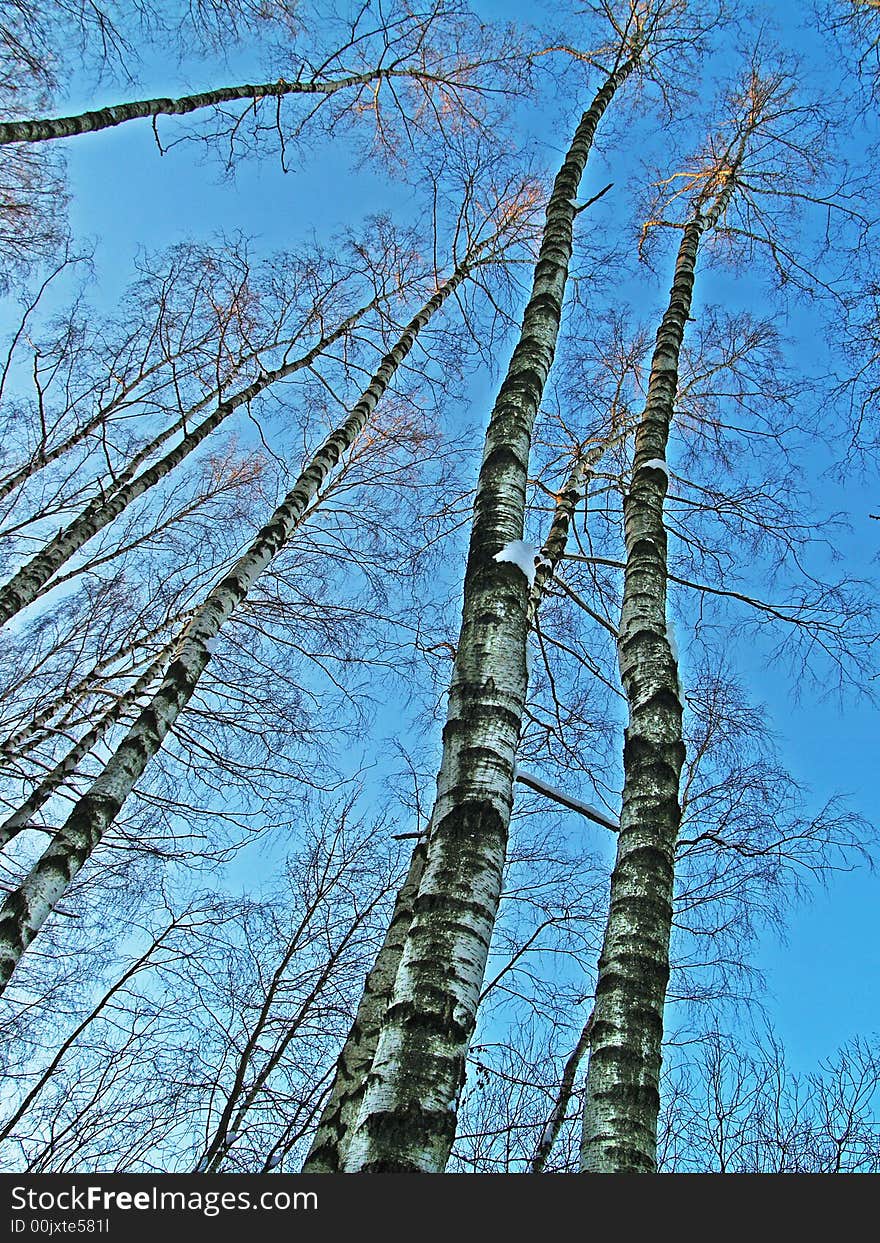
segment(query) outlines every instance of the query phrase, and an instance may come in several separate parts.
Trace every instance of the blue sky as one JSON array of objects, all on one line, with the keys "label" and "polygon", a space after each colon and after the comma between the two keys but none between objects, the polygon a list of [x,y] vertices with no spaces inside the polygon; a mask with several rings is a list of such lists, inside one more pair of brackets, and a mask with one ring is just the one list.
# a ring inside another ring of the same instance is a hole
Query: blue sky
[{"label": "blue sky", "polygon": [[[240,229],[262,240],[265,250],[287,246],[314,233],[321,238],[370,212],[408,210],[407,191],[367,167],[353,173],[342,143],[321,148],[303,173],[282,174],[276,158],[247,164],[232,181],[220,180],[215,164],[198,162],[194,148],[181,147],[160,158],[147,121],[68,142],[74,233],[98,240],[99,302],[108,308],[128,281],[136,249],[163,246],[186,237],[204,238],[220,231]],[[757,963],[767,972],[769,1014],[797,1067],[807,1068],[851,1036],[880,1031],[880,954],[876,932],[876,879],[863,869],[837,877],[792,914],[785,946],[769,935],[762,942]],[[810,690],[798,702],[787,679],[762,663],[760,650],[743,648],[736,654],[757,700],[768,704],[784,758],[796,776],[810,785],[818,802],[839,791],[850,793],[854,807],[870,818],[874,809],[878,752],[875,709],[866,702],[821,700]],[[852,479],[844,486],[827,479],[828,451],[820,446],[805,464],[813,486],[830,508],[846,509],[853,526],[844,551],[851,572],[867,575],[873,572],[880,526],[866,517],[880,502],[875,482]],[[184,83],[244,79],[245,73],[186,67],[170,76],[152,69],[144,74],[145,94],[164,93]],[[528,121],[550,160],[555,142],[565,143],[558,130],[558,106],[533,108]],[[127,88],[104,85],[96,92],[76,92],[70,108],[124,97]],[[531,5],[476,3],[487,16],[533,17]],[[664,285],[662,265],[659,280],[648,282],[652,307]],[[603,184],[603,170],[598,165],[589,172],[593,187]],[[813,347],[804,334],[804,361]],[[171,133],[175,123],[168,119],[159,129]]]}]

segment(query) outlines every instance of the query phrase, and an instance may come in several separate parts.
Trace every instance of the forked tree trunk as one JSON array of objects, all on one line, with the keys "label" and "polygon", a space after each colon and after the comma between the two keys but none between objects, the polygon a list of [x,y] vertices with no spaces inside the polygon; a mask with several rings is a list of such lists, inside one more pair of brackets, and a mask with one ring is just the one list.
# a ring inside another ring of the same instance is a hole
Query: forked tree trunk
[{"label": "forked tree trunk", "polygon": [[657,334],[644,412],[636,432],[632,482],[623,503],[626,562],[618,650],[621,678],[630,709],[624,748],[624,783],[617,857],[611,880],[610,911],[599,964],[583,1125],[582,1169],[587,1172],[624,1173],[652,1172],[655,1167],[663,1014],[669,971],[675,848],[680,823],[679,782],[685,756],[677,652],[667,618],[667,541],[663,510],[669,482],[665,462],[677,388],[679,354],[690,309],[698,249],[703,234],[714,226],[733,194],[735,182],[731,171],[711,205],[700,207],[684,228],[668,305]]},{"label": "forked tree trunk", "polygon": [[[394,983],[413,916],[414,904],[423,875],[429,830],[415,847],[407,875],[397,895],[389,926],[373,967],[367,977],[355,1019],[338,1060],[334,1081],[303,1168],[303,1173],[339,1173],[344,1168],[352,1133],[376,1050],[379,1034],[392,995]],[[549,533],[541,552],[541,562],[529,601],[529,625],[533,624],[544,595],[565,548],[574,511],[584,492],[585,479],[608,444],[587,451],[576,461],[559,495]]]},{"label": "forked tree trunk", "polygon": [[0,909],[0,989],[5,988],[21,956],[101,839],[191,697],[210,658],[212,641],[258,578],[288,542],[305,517],[308,507],[340,460],[368,424],[376,406],[425,325],[466,278],[477,257],[472,252],[418,312],[382,363],[348,416],[325,441],[244,555],[197,609],[187,635],[152,701],[141,713],[110,760],[18,888],[8,894]]},{"label": "forked tree trunk", "polygon": [[[355,1019],[338,1060],[334,1082],[303,1168],[303,1173],[337,1173],[344,1167],[352,1132],[376,1049],[379,1034],[392,994],[394,982],[412,919],[414,904],[423,875],[429,829],[414,850],[407,876],[397,896],[388,930],[373,967],[367,978]],[[584,450],[575,461],[558,496],[547,538],[542,548],[528,607],[528,621],[531,628],[556,568],[564,553],[575,509],[583,496],[589,474],[602,455],[620,436],[614,435]]]},{"label": "forked tree trunk", "polygon": [[516,566],[494,560],[503,547],[522,538],[526,487],[532,429],[555,350],[570,259],[577,194],[597,126],[614,93],[635,66],[634,57],[609,76],[580,122],[549,199],[545,228],[521,335],[490,419],[477,489],[465,579],[462,625],[455,660],[426,863],[394,986],[343,1167],[346,1172],[440,1171],[444,1168],[455,1133],[456,1112],[501,886],[512,800],[513,768],[527,686],[526,655],[529,592],[525,575]]}]

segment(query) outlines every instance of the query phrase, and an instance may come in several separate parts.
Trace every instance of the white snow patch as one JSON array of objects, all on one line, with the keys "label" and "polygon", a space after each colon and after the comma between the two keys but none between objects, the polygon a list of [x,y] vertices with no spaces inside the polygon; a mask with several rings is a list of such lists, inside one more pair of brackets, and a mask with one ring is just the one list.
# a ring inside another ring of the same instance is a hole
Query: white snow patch
[{"label": "white snow patch", "polygon": [[667,616],[666,623],[666,635],[672,657],[675,662],[676,668],[677,687],[680,698],[683,698],[683,688],[681,680],[681,668],[680,655],[673,624]]},{"label": "white snow patch", "polygon": [[226,1144],[231,1145],[235,1143],[239,1137],[240,1132],[234,1131],[229,1131],[226,1136]]},{"label": "white snow patch", "polygon": [[617,832],[619,827],[606,811],[572,796],[566,792],[522,770],[516,769],[514,779],[524,785],[608,828]]},{"label": "white snow patch", "polygon": [[516,565],[526,577],[530,587],[534,585],[536,565],[536,560],[540,555],[539,549],[533,544],[520,540],[510,542],[492,558],[498,562],[508,562]]},{"label": "white snow patch", "polygon": [[280,1154],[276,1154],[270,1158],[266,1165],[266,1169],[269,1170],[276,1168],[280,1164],[282,1159]]},{"label": "white snow patch", "polygon": [[208,1163],[206,1157],[199,1161],[199,1162],[195,1168],[195,1173],[203,1173],[206,1171]]},{"label": "white snow patch", "polygon": [[679,659],[679,651],[674,629],[668,618],[666,624],[666,637],[673,657],[678,664]]},{"label": "white snow patch", "polygon": [[205,646],[207,651],[212,654],[216,651],[219,643],[219,637],[215,635],[208,638],[205,642]]},{"label": "white snow patch", "polygon": [[657,458],[653,458],[642,464],[642,468],[652,468],[661,471],[666,477],[668,482],[670,474],[667,462],[662,459]]}]

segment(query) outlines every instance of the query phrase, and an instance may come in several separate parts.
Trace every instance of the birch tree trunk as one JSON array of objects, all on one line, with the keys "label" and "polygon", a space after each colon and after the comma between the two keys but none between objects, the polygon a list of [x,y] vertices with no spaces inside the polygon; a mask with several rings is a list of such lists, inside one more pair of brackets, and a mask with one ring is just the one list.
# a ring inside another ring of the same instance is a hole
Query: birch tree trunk
[{"label": "birch tree trunk", "polygon": [[590,1013],[576,1044],[565,1065],[557,1097],[550,1115],[541,1136],[530,1165],[530,1173],[537,1174],[542,1173],[564,1122],[567,1109],[573,1092],[575,1080],[582,1060],[588,1048],[594,1013]]},{"label": "birch tree trunk", "polygon": [[[332,1088],[303,1168],[303,1173],[339,1173],[344,1168],[352,1133],[376,1049],[380,1030],[392,995],[394,983],[412,920],[414,904],[422,878],[430,829],[414,851],[407,876],[397,896],[389,927],[375,963],[366,981],[355,1019],[339,1058]],[[528,607],[528,621],[531,628],[558,563],[564,553],[573,516],[591,470],[614,441],[613,436],[586,450],[577,458],[559,494],[547,538],[543,546]]]},{"label": "birch tree trunk", "polygon": [[344,1167],[353,1129],[363,1097],[367,1077],[375,1055],[379,1035],[392,993],[406,938],[411,925],[414,905],[424,869],[427,841],[423,838],[414,849],[407,876],[397,895],[388,929],[374,964],[366,979],[355,1018],[338,1060],[333,1084],[303,1168],[303,1173],[340,1173]]},{"label": "birch tree trunk", "polygon": [[[8,766],[9,762],[33,750],[50,734],[68,723],[78,707],[91,693],[100,692],[103,686],[105,694],[111,693],[106,683],[135,672],[144,662],[144,650],[152,640],[165,633],[173,626],[180,626],[191,617],[193,610],[183,610],[173,616],[166,617],[158,626],[144,631],[132,642],[125,645],[96,664],[72,686],[54,698],[41,700],[39,708],[24,725],[4,739],[0,746],[0,768]],[[111,668],[129,657],[134,657],[129,668],[115,670]],[[64,715],[53,726],[48,723],[62,710]]]},{"label": "birch tree trunk", "polygon": [[359,87],[393,77],[420,76],[414,72],[411,76],[407,71],[378,68],[364,73],[350,75],[331,81],[288,81],[281,79],[272,83],[234,85],[175,98],[157,98],[123,103],[66,117],[25,119],[0,123],[0,145],[19,142],[33,143],[71,137],[114,127],[129,121],[163,115],[186,115],[199,110],[238,100],[250,100],[255,106],[261,99],[282,97],[293,94],[330,96],[344,90]]},{"label": "birch tree trunk", "polygon": [[133,468],[129,467],[108,497],[100,496],[88,504],[76,518],[58,533],[0,589],[0,627],[39,597],[53,575],[93,537],[117,518],[132,503],[154,487],[189,455],[239,407],[251,401],[273,384],[309,366],[330,346],[349,332],[353,326],[371,307],[371,303],[356,312],[323,338],[303,356],[262,374],[248,386],[218,404],[215,410],[163,457],[135,478],[129,478]]},{"label": "birch tree trunk", "polygon": [[0,824],[0,847],[4,847],[17,834],[27,828],[33,818],[55,792],[75,771],[79,764],[116,723],[120,721],[137,706],[137,702],[162,674],[170,658],[172,649],[170,645],[136,680],[75,744],[35,787],[27,799]]},{"label": "birch tree trunk", "polygon": [[609,435],[579,454],[557,497],[550,528],[535,569],[535,579],[528,603],[528,616],[530,627],[534,622],[545,593],[565,552],[573,517],[579,501],[583,499],[589,478],[593,470],[610,447],[622,438],[623,433]]},{"label": "birch tree trunk", "polygon": [[0,500],[4,499],[35,474],[70,451],[85,440],[108,420],[111,415],[122,406],[130,395],[143,380],[156,372],[165,363],[164,359],[143,370],[130,384],[125,386],[111,401],[97,409],[79,428],[51,449],[40,446],[29,461],[11,471],[0,484]]},{"label": "birch tree trunk", "polygon": [[462,624],[453,672],[427,859],[397,975],[343,1169],[347,1172],[427,1172],[443,1170],[455,1135],[456,1113],[501,886],[512,800],[513,768],[527,686],[528,589],[525,575],[514,565],[493,559],[509,542],[522,538],[527,475],[532,429],[555,350],[572,247],[575,200],[598,123],[616,91],[636,65],[635,52],[605,82],[582,117],[552,191],[531,294],[518,342],[489,422],[477,488],[464,587]]},{"label": "birch tree trunk", "polygon": [[346,418],[325,441],[244,555],[197,609],[187,635],[151,703],[142,712],[91,788],[77,803],[63,826],[18,888],[8,894],[0,910],[0,989],[6,986],[24,950],[36,936],[52,909],[102,838],[193,693],[209,661],[213,639],[275,556],[283,549],[305,517],[307,508],[339,461],[367,425],[376,406],[425,325],[466,278],[476,259],[472,251],[409,323]]},{"label": "birch tree trunk", "polygon": [[736,174],[730,169],[711,205],[699,208],[684,228],[668,305],[657,334],[644,412],[636,432],[632,482],[624,500],[625,574],[617,657],[630,712],[624,747],[624,783],[617,857],[611,880],[610,910],[599,965],[583,1126],[582,1169],[587,1172],[651,1172],[655,1169],[663,1013],[669,970],[675,847],[681,816],[678,785],[685,756],[677,652],[666,615],[667,541],[663,510],[669,482],[665,460],[677,389],[679,355],[691,304],[698,248],[703,234],[714,226],[734,192]]}]

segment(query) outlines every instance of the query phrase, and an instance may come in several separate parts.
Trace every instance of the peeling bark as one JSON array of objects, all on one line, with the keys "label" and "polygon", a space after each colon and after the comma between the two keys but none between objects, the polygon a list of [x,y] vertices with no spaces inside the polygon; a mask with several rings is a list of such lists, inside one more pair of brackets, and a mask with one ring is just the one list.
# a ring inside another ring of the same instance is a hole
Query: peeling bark
[{"label": "peeling bark", "polygon": [[[250,402],[273,384],[309,366],[330,346],[346,334],[373,304],[356,311],[303,356],[262,374],[248,386],[218,404],[215,410],[163,457],[136,477],[131,477],[136,465],[130,465],[120,478],[109,497],[100,496],[88,504],[76,518],[58,533],[0,589],[0,627],[39,597],[54,574],[92,538],[117,518],[131,504],[160,482],[191,453],[239,407]],[[138,463],[143,459],[139,454],[134,463]]]},{"label": "peeling bark", "polygon": [[522,539],[531,432],[555,350],[571,253],[576,196],[598,123],[615,92],[635,66],[635,54],[608,77],[581,120],[551,193],[533,285],[520,336],[489,422],[477,489],[465,579],[462,624],[455,661],[425,868],[394,986],[343,1168],[345,1172],[434,1172],[443,1170],[454,1138],[457,1108],[501,887],[511,809],[513,768],[527,686],[526,651],[529,594],[524,574],[513,564],[494,561],[495,554],[511,541]]},{"label": "peeling bark", "polygon": [[680,824],[679,780],[685,756],[677,658],[667,633],[667,538],[663,512],[668,483],[665,460],[677,388],[679,355],[691,304],[698,249],[703,235],[715,225],[733,194],[735,183],[732,169],[710,205],[700,205],[684,229],[668,304],[656,338],[645,408],[636,432],[632,482],[624,499],[625,575],[617,658],[630,712],[624,747],[624,785],[616,864],[611,879],[610,909],[599,965],[584,1116],[581,1162],[585,1172],[616,1173],[655,1171],[663,1015],[669,972],[675,846]]},{"label": "peeling bark", "polygon": [[304,518],[309,505],[346,452],[368,424],[376,406],[411,349],[420,331],[466,278],[476,259],[473,252],[415,315],[381,365],[347,417],[324,442],[247,551],[196,610],[187,635],[150,704],[144,708],[110,760],[18,888],[8,893],[0,909],[0,989],[5,987],[23,953],[105,833],[193,693],[210,658],[209,645],[264,570],[288,542]]}]

